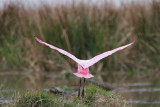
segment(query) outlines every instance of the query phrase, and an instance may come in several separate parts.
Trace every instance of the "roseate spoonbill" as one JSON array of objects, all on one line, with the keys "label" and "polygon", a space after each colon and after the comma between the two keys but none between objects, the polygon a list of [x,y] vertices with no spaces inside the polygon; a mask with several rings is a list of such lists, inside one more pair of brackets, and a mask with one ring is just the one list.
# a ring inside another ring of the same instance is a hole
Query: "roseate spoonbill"
[{"label": "roseate spoonbill", "polygon": [[102,59],[114,53],[127,47],[135,43],[136,40],[135,40],[131,43],[120,47],[109,51],[105,52],[94,57],[88,60],[81,60],[77,58],[73,55],[66,51],[61,49],[49,44],[42,41],[35,36],[34,36],[35,38],[38,42],[51,48],[58,51],[59,52],[67,56],[75,61],[78,65],[78,72],[76,73],[72,73],[78,77],[80,77],[80,79],[79,84],[80,84],[78,92],[78,98],[80,95],[81,79],[82,77],[84,78],[84,82],[82,92],[82,97],[84,96],[84,92],[85,78],[89,78],[94,77],[93,75],[89,73],[89,67],[96,63]]}]

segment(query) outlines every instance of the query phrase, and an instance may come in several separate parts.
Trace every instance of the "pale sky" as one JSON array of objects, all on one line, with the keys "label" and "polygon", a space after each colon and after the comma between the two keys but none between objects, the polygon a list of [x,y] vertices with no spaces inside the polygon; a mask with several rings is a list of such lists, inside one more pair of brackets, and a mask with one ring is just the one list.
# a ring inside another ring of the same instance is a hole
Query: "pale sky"
[{"label": "pale sky", "polygon": [[[94,3],[92,4],[97,4],[97,5],[101,4],[105,1],[107,1],[111,2],[117,6],[117,7],[121,6],[121,2],[123,2],[125,4],[133,2],[133,1],[137,3],[144,3],[142,4],[147,3],[149,3],[153,0],[0,0],[0,8],[1,8],[5,5],[3,4],[8,4],[8,3],[17,1],[25,5],[26,6],[37,7],[44,3],[55,6],[55,5],[60,4],[67,4],[72,2],[73,1],[77,3],[80,1],[86,1],[84,2],[90,4]],[[160,1],[160,0],[156,0],[159,1]]]}]

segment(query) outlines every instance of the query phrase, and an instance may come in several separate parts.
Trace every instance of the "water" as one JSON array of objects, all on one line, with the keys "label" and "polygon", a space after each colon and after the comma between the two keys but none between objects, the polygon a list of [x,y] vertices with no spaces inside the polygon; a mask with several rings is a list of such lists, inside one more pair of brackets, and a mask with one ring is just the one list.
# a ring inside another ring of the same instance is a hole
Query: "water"
[{"label": "water", "polygon": [[[58,73],[54,74],[40,73],[17,72],[0,72],[0,104],[4,103],[8,103],[13,102],[16,95],[15,93],[24,92],[22,91],[30,90],[43,89],[41,90],[47,89],[54,86],[64,87],[66,88],[69,86],[76,89],[78,85],[78,79],[74,75],[62,74]],[[142,80],[137,79],[133,80],[129,78],[119,82],[120,81],[117,81],[113,83],[110,82],[116,89],[112,91],[114,92],[122,94],[125,98],[127,103],[131,103],[133,106],[134,107],[144,107],[142,106],[148,107],[146,106],[150,107],[154,106],[155,107],[157,106],[158,107],[160,106],[160,85],[159,79],[155,80],[142,79]]]},{"label": "water", "polygon": [[129,83],[129,81],[125,84],[123,83],[120,88],[113,90],[114,92],[121,93],[125,98],[127,103],[131,103],[133,106],[134,107],[160,107],[160,87],[158,83],[155,84],[153,81],[149,81],[144,83],[141,82],[137,83]]}]

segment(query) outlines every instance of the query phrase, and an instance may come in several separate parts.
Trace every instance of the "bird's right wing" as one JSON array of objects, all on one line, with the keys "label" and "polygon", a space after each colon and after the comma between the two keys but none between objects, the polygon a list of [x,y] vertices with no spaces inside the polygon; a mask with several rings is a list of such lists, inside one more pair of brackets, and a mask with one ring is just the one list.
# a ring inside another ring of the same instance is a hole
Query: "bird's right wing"
[{"label": "bird's right wing", "polygon": [[96,56],[89,60],[87,61],[89,62],[85,63],[85,67],[83,68],[88,68],[89,67],[96,63],[102,59],[114,53],[127,47],[135,43],[136,40],[131,43],[120,47],[112,50],[110,51],[108,51]]}]

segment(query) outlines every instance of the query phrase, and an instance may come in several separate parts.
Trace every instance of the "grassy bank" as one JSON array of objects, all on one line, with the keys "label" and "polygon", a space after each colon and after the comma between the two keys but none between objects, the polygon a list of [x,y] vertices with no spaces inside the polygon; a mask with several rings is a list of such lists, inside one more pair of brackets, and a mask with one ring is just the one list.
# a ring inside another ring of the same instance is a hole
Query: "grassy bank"
[{"label": "grassy bank", "polygon": [[[151,71],[155,72],[160,70],[160,64],[159,60],[160,46],[159,38],[160,32],[160,2],[153,2],[150,6],[138,5],[132,4],[128,6],[123,6],[120,8],[116,8],[106,3],[105,3],[100,7],[94,5],[78,4],[80,5],[71,4],[67,6],[62,6],[52,7],[45,5],[41,8],[37,9],[25,9],[22,7],[13,4],[9,5],[0,11],[0,65],[1,69],[5,70],[18,69],[22,70],[25,69],[30,69],[34,71],[55,71],[59,70],[76,68],[77,66],[73,61],[66,57],[61,55],[54,51],[46,47],[39,44],[34,40],[33,35],[37,35],[40,39],[72,53],[77,57],[81,59],[88,59],[102,52],[113,49],[126,44],[138,38],[136,44],[130,47],[103,60],[99,63],[94,66],[92,70],[96,71],[100,68],[100,70],[105,72],[114,71],[128,71],[132,72],[147,71]],[[102,64],[102,68],[100,67]]]},{"label": "grassy bank", "polygon": [[95,107],[99,106],[104,107],[108,106],[117,107],[130,107],[131,105],[126,103],[124,100],[124,98],[120,95],[113,92],[106,91],[96,86],[91,85],[91,86],[86,87],[85,93],[86,93],[84,98],[79,97],[78,99],[77,94],[72,96],[68,96],[68,97],[61,95],[57,95],[50,93],[49,93],[42,91],[38,91],[26,92],[19,96],[14,100],[16,101],[11,103],[7,105],[5,106],[7,106],[11,105],[17,107],[26,107],[30,106],[37,107],[73,107],[75,106],[80,107]]}]

